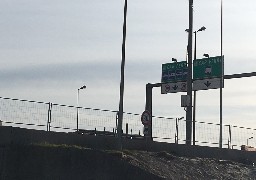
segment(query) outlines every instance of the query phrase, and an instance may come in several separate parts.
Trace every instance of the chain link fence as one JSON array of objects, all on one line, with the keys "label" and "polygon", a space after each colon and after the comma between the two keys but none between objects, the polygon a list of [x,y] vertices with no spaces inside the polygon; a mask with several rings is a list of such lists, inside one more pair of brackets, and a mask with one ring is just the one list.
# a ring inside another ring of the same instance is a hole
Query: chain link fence
[{"label": "chain link fence", "polygon": [[[78,132],[96,135],[99,134],[106,134],[115,136],[117,124],[117,115],[118,111],[114,111],[71,106],[56,104],[49,102],[40,102],[25,100],[0,97],[0,125],[17,127],[31,129],[60,132]],[[178,118],[154,117],[153,115],[152,120],[152,135],[154,140],[162,142],[185,144],[186,140],[186,120]],[[242,145],[256,146],[255,142],[256,138],[254,135],[256,134],[256,129],[235,126],[233,125],[223,125],[223,147],[225,148],[240,149]],[[195,138],[194,143],[195,145],[204,146],[219,147],[220,124],[201,122],[195,122]],[[129,138],[136,137],[143,138],[143,127],[140,114],[124,113],[123,120],[123,131]]]}]

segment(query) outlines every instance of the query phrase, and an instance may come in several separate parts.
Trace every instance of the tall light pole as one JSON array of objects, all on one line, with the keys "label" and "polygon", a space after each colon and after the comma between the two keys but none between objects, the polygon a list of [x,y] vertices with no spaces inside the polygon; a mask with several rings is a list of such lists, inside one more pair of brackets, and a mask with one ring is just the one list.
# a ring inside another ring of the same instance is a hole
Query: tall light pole
[{"label": "tall light pole", "polygon": [[87,87],[85,85],[83,86],[79,88],[78,87],[77,94],[77,133],[79,130],[79,124],[78,126],[79,122],[79,90],[85,89]]},{"label": "tall light pole", "polygon": [[124,15],[123,32],[122,50],[122,56],[121,69],[121,73],[120,90],[120,100],[119,104],[118,121],[117,133],[118,135],[118,149],[122,150],[122,132],[123,114],[123,106],[124,88],[124,77],[125,59],[125,52],[126,48],[125,44],[126,40],[126,26],[127,8],[127,0],[125,0],[124,9]]},{"label": "tall light pole", "polygon": [[191,145],[192,127],[192,88],[192,47],[193,29],[193,0],[189,0],[189,27],[188,34],[189,32],[188,39],[188,69],[187,88],[187,95],[189,98],[189,102],[186,113],[186,143],[187,145]]},{"label": "tall light pole", "polygon": [[[223,92],[222,88],[224,80],[223,75],[224,74],[223,65],[222,66],[221,73],[220,90],[220,131],[219,144],[219,148],[222,148],[222,144],[223,128],[222,110],[223,99],[222,94],[223,96]],[[221,0],[221,53],[222,63],[223,61],[223,1]]]},{"label": "tall light pole", "polygon": [[[194,91],[193,104],[193,145],[195,145],[195,119],[196,115],[195,117],[196,113],[196,91]],[[195,45],[194,50],[194,60],[196,60],[196,56],[197,40],[197,33],[203,31],[207,30],[206,29],[203,25],[201,28],[196,31],[194,31],[195,37],[195,42],[194,47]]]}]

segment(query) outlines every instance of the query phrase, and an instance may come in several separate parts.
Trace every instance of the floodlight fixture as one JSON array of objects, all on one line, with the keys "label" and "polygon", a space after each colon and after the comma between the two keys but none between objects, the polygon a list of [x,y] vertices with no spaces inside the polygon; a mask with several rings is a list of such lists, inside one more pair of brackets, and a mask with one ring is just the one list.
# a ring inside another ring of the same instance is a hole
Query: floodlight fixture
[{"label": "floodlight fixture", "polygon": [[209,54],[203,54],[204,57],[209,58],[210,57]]},{"label": "floodlight fixture", "polygon": [[173,62],[177,62],[177,59],[173,58],[172,59]]}]

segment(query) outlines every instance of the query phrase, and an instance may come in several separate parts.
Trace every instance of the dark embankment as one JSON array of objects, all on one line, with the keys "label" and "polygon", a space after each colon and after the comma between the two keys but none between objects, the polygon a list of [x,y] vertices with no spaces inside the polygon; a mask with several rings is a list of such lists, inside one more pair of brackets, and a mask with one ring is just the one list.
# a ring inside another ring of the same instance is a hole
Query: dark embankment
[{"label": "dark embankment", "polygon": [[87,149],[76,147],[70,147],[63,145],[58,146],[46,144],[46,145],[13,146],[3,147],[0,148],[0,179],[3,180],[65,180],[77,180],[84,179],[88,180],[97,179],[111,180],[128,179],[145,179],[149,180],[154,179],[162,179],[155,175],[131,164],[128,161],[121,152],[109,151],[103,151]]},{"label": "dark embankment", "polygon": [[166,179],[170,180],[183,179],[233,179],[231,180],[249,179],[253,180],[256,179],[256,170],[254,164],[248,165],[231,161],[225,161],[216,159],[204,158],[189,158],[176,156],[167,152],[153,152],[126,150],[122,152],[105,150],[96,150],[84,148],[76,146],[58,145],[54,145],[45,143],[37,145],[10,145],[0,147],[0,180],[83,180],[151,180]]}]

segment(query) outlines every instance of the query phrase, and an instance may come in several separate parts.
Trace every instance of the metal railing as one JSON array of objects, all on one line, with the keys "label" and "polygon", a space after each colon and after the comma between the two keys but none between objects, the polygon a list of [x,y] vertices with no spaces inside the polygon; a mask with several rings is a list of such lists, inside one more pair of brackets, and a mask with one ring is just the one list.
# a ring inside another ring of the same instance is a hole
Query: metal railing
[{"label": "metal railing", "polygon": [[[106,134],[111,134],[115,135],[117,124],[117,111],[98,109],[80,107],[57,104],[49,102],[41,102],[8,98],[0,97],[0,118],[1,124],[5,126],[8,125],[15,127],[40,130],[62,132],[75,132],[78,130],[81,132],[92,132],[95,134],[104,132]],[[152,116],[152,134],[155,141],[184,144],[186,140],[186,120],[180,120],[176,118],[156,117]],[[256,129],[235,126],[233,125],[223,125],[223,147],[228,148],[240,149],[240,145],[245,145],[256,146],[254,134],[256,134]],[[203,122],[196,122],[196,136],[195,145],[204,146],[219,147],[219,133],[220,125],[218,124]],[[141,114],[124,113],[123,122],[123,132],[131,137],[135,136],[138,137],[143,137],[143,126],[141,122]],[[77,111],[79,114],[79,118],[77,122]]]}]

